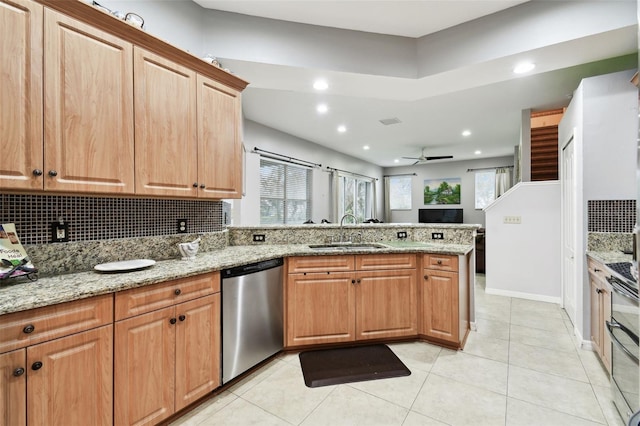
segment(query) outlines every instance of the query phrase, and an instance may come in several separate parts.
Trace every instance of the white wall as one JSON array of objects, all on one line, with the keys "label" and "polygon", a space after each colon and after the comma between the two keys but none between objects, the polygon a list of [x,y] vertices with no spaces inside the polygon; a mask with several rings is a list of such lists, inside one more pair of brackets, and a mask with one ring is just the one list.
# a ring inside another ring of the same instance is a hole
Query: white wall
[{"label": "white wall", "polygon": [[388,175],[417,173],[412,179],[412,210],[392,210],[390,220],[385,218],[386,222],[407,223],[418,223],[418,210],[422,208],[428,208],[431,206],[425,206],[423,195],[425,179],[452,178],[461,178],[461,205],[447,205],[447,207],[463,209],[463,217],[464,223],[485,225],[484,211],[475,209],[475,173],[466,171],[470,169],[503,166],[510,166],[514,164],[513,156],[463,161],[429,162],[421,165],[388,168],[384,168],[384,174]]},{"label": "white wall", "polygon": [[[548,181],[546,182],[522,182],[518,184],[485,209],[486,221],[486,293],[559,303],[561,296],[560,217],[560,181]],[[504,216],[520,216],[521,224],[504,224]]]},{"label": "white wall", "polygon": [[326,170],[327,166],[360,174],[378,179],[377,184],[377,211],[379,218],[382,214],[382,168],[373,164],[348,156],[313,143],[279,131],[249,120],[244,120],[244,143],[247,151],[246,160],[246,178],[245,197],[233,203],[233,213],[234,225],[260,225],[260,207],[259,203],[260,195],[259,155],[251,152],[256,147],[263,150],[269,151],[307,161],[322,164],[321,168],[313,169],[313,185],[312,214],[311,219],[318,224],[323,218],[334,221],[331,216],[330,187],[330,174]]},{"label": "white wall", "polygon": [[575,94],[559,126],[559,150],[573,137],[575,153],[576,192],[575,249],[574,273],[576,282],[576,331],[582,338],[590,336],[590,293],[585,254],[587,247],[587,205],[589,200],[636,199],[637,189],[636,174],[638,120],[638,90],[629,82],[634,72],[627,71],[583,79]]}]

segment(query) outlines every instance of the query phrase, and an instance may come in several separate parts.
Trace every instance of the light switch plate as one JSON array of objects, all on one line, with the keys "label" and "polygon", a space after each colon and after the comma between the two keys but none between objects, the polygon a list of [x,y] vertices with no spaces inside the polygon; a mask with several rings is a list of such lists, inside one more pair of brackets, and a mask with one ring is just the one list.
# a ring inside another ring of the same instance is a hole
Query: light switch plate
[{"label": "light switch plate", "polygon": [[521,224],[521,216],[504,216],[503,219],[503,223],[506,224]]}]

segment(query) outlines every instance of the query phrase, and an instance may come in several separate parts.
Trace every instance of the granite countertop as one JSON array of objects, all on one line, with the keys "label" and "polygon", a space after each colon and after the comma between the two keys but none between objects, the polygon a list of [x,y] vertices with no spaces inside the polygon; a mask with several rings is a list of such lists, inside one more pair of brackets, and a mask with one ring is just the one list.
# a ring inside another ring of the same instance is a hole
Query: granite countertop
[{"label": "granite countertop", "polygon": [[81,272],[41,278],[36,282],[24,281],[0,284],[0,315],[76,300],[191,276],[280,257],[346,254],[421,253],[436,253],[456,255],[465,255],[473,249],[472,245],[460,244],[405,242],[380,242],[388,248],[350,250],[346,253],[340,250],[318,251],[313,250],[307,245],[267,245],[233,246],[198,254],[194,261],[172,260],[159,261],[153,266],[143,270],[124,273],[115,273]]},{"label": "granite countertop", "polygon": [[617,250],[619,251],[587,251],[587,255],[595,260],[600,262],[604,264],[610,263],[625,262],[632,262],[632,255],[623,253],[624,252]]}]

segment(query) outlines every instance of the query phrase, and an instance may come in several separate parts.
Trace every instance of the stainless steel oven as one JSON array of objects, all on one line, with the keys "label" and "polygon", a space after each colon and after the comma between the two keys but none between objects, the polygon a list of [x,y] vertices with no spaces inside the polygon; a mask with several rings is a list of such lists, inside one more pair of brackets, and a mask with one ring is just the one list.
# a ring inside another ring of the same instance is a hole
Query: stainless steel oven
[{"label": "stainless steel oven", "polygon": [[634,413],[640,409],[640,398],[639,393],[640,389],[639,358],[640,351],[638,338],[639,334],[639,318],[638,291],[637,284],[613,275],[607,278],[612,287],[611,312],[611,319],[605,324],[612,340],[612,384],[614,403],[625,423]]}]

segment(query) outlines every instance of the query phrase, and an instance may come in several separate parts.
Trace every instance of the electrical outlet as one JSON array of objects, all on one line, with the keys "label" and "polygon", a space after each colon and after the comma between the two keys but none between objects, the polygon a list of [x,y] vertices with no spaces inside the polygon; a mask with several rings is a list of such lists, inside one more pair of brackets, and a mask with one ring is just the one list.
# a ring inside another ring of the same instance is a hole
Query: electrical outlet
[{"label": "electrical outlet", "polygon": [[503,219],[503,223],[506,224],[521,224],[521,216],[504,216]]},{"label": "electrical outlet", "polygon": [[265,242],[265,234],[253,234],[253,242]]},{"label": "electrical outlet", "polygon": [[442,240],[444,237],[443,232],[433,232],[431,235],[433,240]]},{"label": "electrical outlet", "polygon": [[69,242],[69,223],[52,222],[51,225],[52,238],[52,242]]},{"label": "electrical outlet", "polygon": [[401,231],[397,232],[397,238],[400,239],[406,239],[407,237],[407,232],[405,231]]},{"label": "electrical outlet", "polygon": [[177,232],[180,233],[187,233],[187,220],[186,218],[184,219],[178,219],[177,222]]}]

